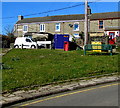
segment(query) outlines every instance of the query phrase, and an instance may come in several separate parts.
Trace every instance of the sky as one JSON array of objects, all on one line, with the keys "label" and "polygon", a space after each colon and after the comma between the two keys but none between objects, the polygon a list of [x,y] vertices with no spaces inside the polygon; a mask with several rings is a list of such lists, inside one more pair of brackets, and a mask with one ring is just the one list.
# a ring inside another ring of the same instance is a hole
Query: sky
[{"label": "sky", "polygon": [[[19,15],[23,15],[24,17],[25,18],[40,17],[57,15],[61,15],[76,14],[84,14],[84,2],[77,2],[77,0],[73,0],[75,1],[73,3],[72,0],[71,0],[68,2],[58,2],[60,1],[56,2],[47,2],[47,0],[46,0],[43,2],[37,2],[37,0],[27,2],[27,0],[24,0],[24,2],[18,2],[20,0],[17,0],[17,3],[15,0],[2,0],[4,1],[0,2],[0,34],[4,34],[6,33],[4,29],[4,28],[9,26],[11,29],[17,21],[17,16]],[[110,1],[112,2],[105,2],[98,2],[100,0],[92,0],[96,2],[89,3],[90,8],[91,6],[92,13],[112,12],[114,12],[118,11],[118,4],[119,4],[117,0],[114,0],[114,2]],[[42,14],[36,14],[39,13],[45,12],[49,11],[63,8],[68,7],[74,6],[75,5],[80,5],[78,6],[62,10],[51,12],[46,13]],[[25,16],[28,15],[29,15],[30,13],[30,16]],[[31,14],[35,14],[36,15],[31,15]],[[91,2],[89,0],[87,1]],[[11,17],[13,18],[8,18]],[[60,0],[62,1],[64,0]]]}]

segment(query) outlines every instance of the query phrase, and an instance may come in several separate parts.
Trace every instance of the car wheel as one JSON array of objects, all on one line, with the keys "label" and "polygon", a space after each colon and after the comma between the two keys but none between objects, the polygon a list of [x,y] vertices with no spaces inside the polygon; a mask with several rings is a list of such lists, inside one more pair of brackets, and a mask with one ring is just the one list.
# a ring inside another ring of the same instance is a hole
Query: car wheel
[{"label": "car wheel", "polygon": [[31,49],[35,49],[37,47],[33,45],[32,44]]},{"label": "car wheel", "polygon": [[17,45],[15,45],[14,48],[19,48],[19,46]]}]

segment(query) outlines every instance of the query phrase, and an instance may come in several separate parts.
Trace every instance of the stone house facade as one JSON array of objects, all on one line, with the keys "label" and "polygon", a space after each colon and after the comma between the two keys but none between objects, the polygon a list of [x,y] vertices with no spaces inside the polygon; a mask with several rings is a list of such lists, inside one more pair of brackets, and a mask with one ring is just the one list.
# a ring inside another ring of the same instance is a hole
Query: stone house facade
[{"label": "stone house facade", "polygon": [[[31,36],[35,33],[42,33],[57,34],[68,34],[73,35],[77,37],[78,37],[81,32],[84,32],[84,14],[76,14],[74,15],[67,15],[49,16],[43,17],[27,18],[23,18],[23,16],[18,16],[18,20],[14,27],[14,33],[16,37],[24,36],[27,32]],[[98,36],[113,35],[120,36],[120,29],[119,25],[120,19],[120,12],[108,12],[104,13],[94,13],[90,15],[89,16],[88,22],[89,28],[88,26],[89,30],[90,36]],[[109,28],[111,29],[108,29]]]}]

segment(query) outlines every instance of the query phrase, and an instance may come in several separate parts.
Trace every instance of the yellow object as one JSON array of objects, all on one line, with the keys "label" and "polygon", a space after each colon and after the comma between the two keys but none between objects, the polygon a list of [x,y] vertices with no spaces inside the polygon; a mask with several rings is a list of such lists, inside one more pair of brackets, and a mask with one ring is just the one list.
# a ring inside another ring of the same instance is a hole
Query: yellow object
[{"label": "yellow object", "polygon": [[97,36],[104,36],[104,32],[99,32],[97,33],[90,33],[91,38],[92,37]]},{"label": "yellow object", "polygon": [[[92,46],[93,49],[102,49],[102,46],[97,46],[97,45],[101,45],[103,43],[99,42],[92,42],[92,45],[96,45],[96,46]],[[101,50],[93,50],[93,52],[101,52]]]},{"label": "yellow object", "polygon": [[70,37],[68,36],[63,36],[66,37]]}]

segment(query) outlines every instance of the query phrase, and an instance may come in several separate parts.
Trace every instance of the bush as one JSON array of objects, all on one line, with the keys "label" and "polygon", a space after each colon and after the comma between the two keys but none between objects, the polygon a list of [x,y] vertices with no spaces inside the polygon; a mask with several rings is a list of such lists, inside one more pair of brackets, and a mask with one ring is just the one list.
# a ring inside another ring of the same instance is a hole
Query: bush
[{"label": "bush", "polygon": [[6,36],[2,36],[2,48],[10,48],[10,37]]},{"label": "bush", "polygon": [[1,38],[2,44],[2,48],[10,48],[10,43],[14,43],[15,41],[15,37],[11,37],[3,35],[2,36],[2,40]]}]

